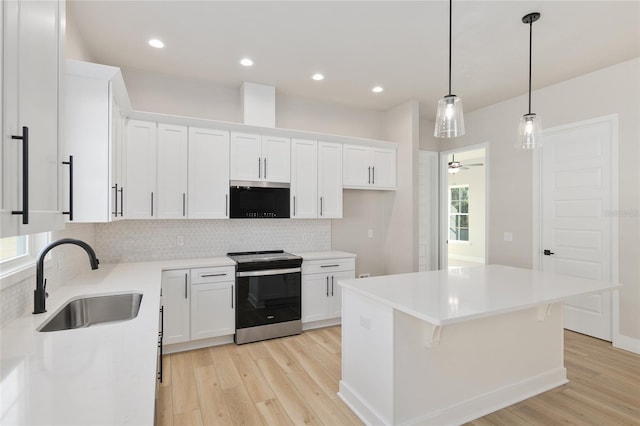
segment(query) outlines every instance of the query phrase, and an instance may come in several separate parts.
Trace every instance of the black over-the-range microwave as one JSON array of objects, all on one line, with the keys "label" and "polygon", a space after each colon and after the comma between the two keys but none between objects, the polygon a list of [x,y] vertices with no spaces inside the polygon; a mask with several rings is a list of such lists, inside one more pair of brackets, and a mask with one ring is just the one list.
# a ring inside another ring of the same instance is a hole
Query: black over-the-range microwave
[{"label": "black over-the-range microwave", "polygon": [[290,218],[290,183],[285,183],[261,182],[252,181],[230,181],[230,218]]}]

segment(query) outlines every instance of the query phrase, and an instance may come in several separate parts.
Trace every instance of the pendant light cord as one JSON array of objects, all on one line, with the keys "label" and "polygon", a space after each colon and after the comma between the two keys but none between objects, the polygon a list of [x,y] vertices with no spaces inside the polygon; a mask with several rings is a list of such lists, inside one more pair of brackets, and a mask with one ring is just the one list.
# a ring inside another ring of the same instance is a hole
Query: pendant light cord
[{"label": "pendant light cord", "polygon": [[529,114],[531,114],[531,102],[532,80],[532,31],[533,19],[531,19],[529,23],[530,27],[530,41],[529,48],[530,46],[529,59],[529,106]]},{"label": "pendant light cord", "polygon": [[450,97],[451,95],[451,80],[452,58],[452,0],[450,0],[449,29],[449,91],[448,93]]}]

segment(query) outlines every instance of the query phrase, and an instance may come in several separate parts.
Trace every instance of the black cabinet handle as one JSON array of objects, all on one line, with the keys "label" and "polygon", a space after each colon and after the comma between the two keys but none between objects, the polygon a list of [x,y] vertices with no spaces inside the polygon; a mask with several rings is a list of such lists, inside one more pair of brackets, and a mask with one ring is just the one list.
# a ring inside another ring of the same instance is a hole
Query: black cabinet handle
[{"label": "black cabinet handle", "polygon": [[323,265],[319,266],[322,268],[337,267],[341,265],[337,264],[331,264],[329,265]]},{"label": "black cabinet handle", "polygon": [[234,285],[232,285],[231,288],[231,307],[233,310],[234,306]]},{"label": "black cabinet handle", "polygon": [[151,192],[151,216],[155,215],[154,214],[154,194],[155,193]]},{"label": "black cabinet handle", "polygon": [[295,218],[296,214],[296,197],[294,194],[293,199],[293,215]]},{"label": "black cabinet handle", "polygon": [[205,274],[201,275],[202,278],[211,277],[225,276],[228,274],[226,273],[218,273],[214,274]]},{"label": "black cabinet handle", "polygon": [[69,211],[63,211],[62,214],[69,215],[69,220],[73,222],[73,208],[74,204],[73,199],[73,157],[71,154],[68,161],[63,161],[62,164],[69,166]]},{"label": "black cabinet handle", "polygon": [[163,380],[163,324],[164,320],[163,315],[163,306],[161,306],[160,309],[160,315],[161,319],[160,323],[161,327],[160,334],[159,347],[160,355],[159,376],[160,381],[162,384]]},{"label": "black cabinet handle", "polygon": [[329,276],[327,276],[326,279],[326,295],[328,298],[329,294]]},{"label": "black cabinet handle", "polygon": [[263,177],[262,176],[261,169],[261,159],[259,156],[258,160],[259,172],[259,178]]},{"label": "black cabinet handle", "polygon": [[331,296],[334,296],[334,276],[332,276],[331,279]]},{"label": "black cabinet handle", "polygon": [[375,184],[375,166],[373,166],[372,169],[372,182],[370,183]]},{"label": "black cabinet handle", "polygon": [[228,216],[229,215],[228,210],[228,194],[226,194],[225,197],[225,216]]},{"label": "black cabinet handle", "polygon": [[187,216],[186,215],[186,195],[184,192],[182,195],[182,201],[183,217]]},{"label": "black cabinet handle", "polygon": [[371,166],[369,166],[368,169],[368,184],[371,184]]},{"label": "black cabinet handle", "polygon": [[320,216],[323,216],[323,197],[320,197]]},{"label": "black cabinet handle", "polygon": [[[123,217],[123,205],[124,207],[123,196],[124,189],[122,186],[119,190],[120,194],[120,217]],[[116,214],[117,216],[117,212],[116,210]]]},{"label": "black cabinet handle", "polygon": [[12,215],[23,215],[22,222],[24,224],[29,224],[29,219],[29,177],[28,168],[29,164],[28,157],[29,133],[29,128],[25,125],[22,129],[22,136],[13,135],[10,137],[14,140],[22,140],[23,145],[22,156],[22,177],[23,181],[22,190],[22,210],[16,210],[11,212]]},{"label": "black cabinet handle", "polygon": [[186,300],[188,297],[188,290],[187,288],[188,276],[185,272],[184,289],[184,296]]},{"label": "black cabinet handle", "polygon": [[267,158],[264,158],[264,177],[266,180],[267,176]]},{"label": "black cabinet handle", "polygon": [[111,186],[114,191],[114,197],[115,211],[112,212],[112,216],[113,214],[116,218],[118,214],[118,185],[116,182],[115,186]]}]

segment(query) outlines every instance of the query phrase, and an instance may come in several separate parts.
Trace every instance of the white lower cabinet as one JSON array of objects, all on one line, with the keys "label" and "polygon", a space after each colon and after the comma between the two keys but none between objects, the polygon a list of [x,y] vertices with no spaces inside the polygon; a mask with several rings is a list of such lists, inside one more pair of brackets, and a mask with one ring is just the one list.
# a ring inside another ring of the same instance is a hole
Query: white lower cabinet
[{"label": "white lower cabinet", "polygon": [[218,267],[172,270],[162,272],[162,304],[164,308],[164,337],[163,344],[167,345],[187,342],[200,339],[231,335],[235,333],[235,267],[231,266]]},{"label": "white lower cabinet", "polygon": [[230,266],[225,268],[201,268],[191,270],[192,281],[191,314],[191,340],[230,335],[235,333],[235,292],[235,268]]},{"label": "white lower cabinet", "polygon": [[335,258],[320,260],[304,261],[302,268],[302,323],[341,318],[341,291],[338,281],[355,278],[355,258]]},{"label": "white lower cabinet", "polygon": [[186,269],[165,271],[162,274],[162,303],[164,310],[163,345],[185,342],[190,340],[190,301],[189,297],[190,289],[190,270]]}]

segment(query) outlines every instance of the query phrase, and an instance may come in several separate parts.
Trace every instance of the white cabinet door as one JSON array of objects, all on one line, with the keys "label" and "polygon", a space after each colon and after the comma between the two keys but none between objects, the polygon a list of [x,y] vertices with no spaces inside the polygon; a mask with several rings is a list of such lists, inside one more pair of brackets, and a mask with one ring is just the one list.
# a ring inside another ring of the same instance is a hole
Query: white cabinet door
[{"label": "white cabinet door", "polygon": [[230,180],[253,181],[261,180],[262,172],[263,174],[261,135],[231,132],[230,153]]},{"label": "white cabinet door", "polygon": [[[63,26],[65,11],[64,2],[50,1],[22,1],[2,1],[3,14],[2,39],[2,140],[0,146],[2,158],[2,191],[0,211],[1,218],[0,236],[22,235],[64,228],[64,224],[60,177],[61,173],[59,114],[61,107],[59,94],[60,70],[64,32]],[[24,132],[24,127],[28,128],[28,155],[23,157],[23,142]],[[26,158],[27,170],[23,170],[23,162]],[[17,214],[12,213],[26,211],[27,215]]]},{"label": "white cabinet door", "polygon": [[127,124],[126,153],[126,175],[127,185],[125,193],[125,219],[149,219],[157,217],[156,168],[156,136],[157,130],[156,123],[136,120],[129,120]]},{"label": "white cabinet door", "polygon": [[318,194],[320,202],[320,207],[318,214],[318,218],[342,218],[343,204],[343,192],[342,188],[343,174],[342,162],[343,156],[343,148],[341,144],[322,142],[318,142]]},{"label": "white cabinet door", "polygon": [[371,184],[377,188],[396,188],[396,151],[388,149],[372,148],[371,151],[372,177]]},{"label": "white cabinet door", "polygon": [[344,145],[343,168],[343,184],[345,188],[362,189],[395,189],[396,185],[396,149],[390,149],[350,145]]},{"label": "white cabinet door", "polygon": [[338,284],[338,280],[344,280],[351,279],[355,278],[355,271],[351,270],[352,271],[346,271],[333,273],[330,277],[331,286],[330,289],[330,304],[328,312],[328,316],[331,318],[341,317],[342,311],[341,312],[342,304],[342,293],[341,288]]},{"label": "white cabinet door", "polygon": [[220,219],[229,217],[229,131],[224,131],[189,127],[188,177],[188,217],[194,219]]},{"label": "white cabinet door", "polygon": [[235,333],[234,285],[233,281],[220,282],[192,285],[191,304],[191,340],[230,335]]},{"label": "white cabinet door", "polygon": [[291,144],[291,218],[317,218],[318,213],[317,206],[317,192],[318,184],[317,180],[318,176],[317,168],[318,164],[317,148],[317,144],[316,140],[292,139]]},{"label": "white cabinet door", "polygon": [[343,182],[344,186],[358,186],[363,187],[369,185],[371,180],[370,175],[369,152],[368,147],[352,145],[344,145],[343,150]]},{"label": "white cabinet door", "polygon": [[291,170],[290,155],[291,143],[290,138],[277,137],[271,136],[262,136],[262,161],[263,163],[261,179],[270,182],[290,182],[290,174]]},{"label": "white cabinet door", "polygon": [[163,343],[166,345],[188,341],[190,338],[190,270],[173,270],[162,272],[162,302],[164,313]]},{"label": "white cabinet door", "polygon": [[110,215],[110,219],[113,221],[122,219],[124,215],[124,165],[125,161],[124,150],[124,123],[125,121],[118,104],[113,95],[111,98],[111,135],[110,139],[111,147],[110,151],[111,155],[110,164],[111,162],[110,179],[110,205],[109,209]]},{"label": "white cabinet door", "polygon": [[302,322],[309,322],[327,319],[328,317],[330,284],[330,277],[326,274],[311,274],[309,275],[302,275]]},{"label": "white cabinet door", "polygon": [[158,124],[157,145],[157,201],[158,211],[157,218],[162,219],[183,219],[187,217],[188,141],[188,132],[186,126]]}]

